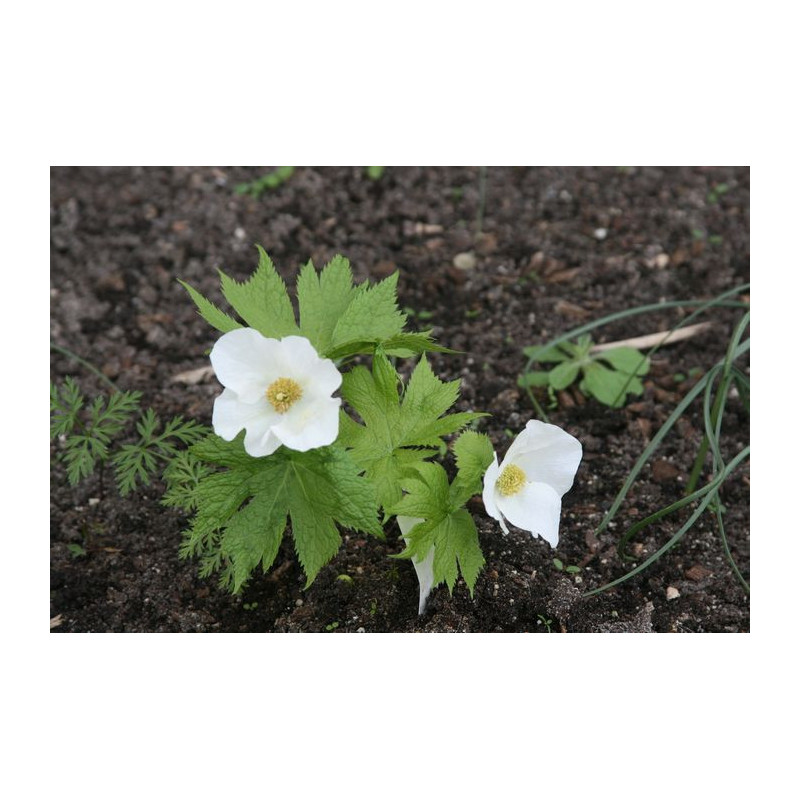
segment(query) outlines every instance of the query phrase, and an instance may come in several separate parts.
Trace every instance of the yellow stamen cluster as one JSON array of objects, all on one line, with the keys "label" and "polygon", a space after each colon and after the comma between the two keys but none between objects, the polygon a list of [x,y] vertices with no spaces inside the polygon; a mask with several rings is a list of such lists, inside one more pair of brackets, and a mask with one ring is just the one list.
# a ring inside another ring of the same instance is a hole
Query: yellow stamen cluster
[{"label": "yellow stamen cluster", "polygon": [[290,378],[280,377],[271,384],[266,391],[266,398],[277,412],[284,413],[290,409],[302,396],[302,390],[300,386],[297,382]]},{"label": "yellow stamen cluster", "polygon": [[527,480],[525,472],[518,466],[514,464],[508,464],[502,471],[496,482],[496,488],[499,493],[504,496],[511,496],[517,494],[523,487]]}]

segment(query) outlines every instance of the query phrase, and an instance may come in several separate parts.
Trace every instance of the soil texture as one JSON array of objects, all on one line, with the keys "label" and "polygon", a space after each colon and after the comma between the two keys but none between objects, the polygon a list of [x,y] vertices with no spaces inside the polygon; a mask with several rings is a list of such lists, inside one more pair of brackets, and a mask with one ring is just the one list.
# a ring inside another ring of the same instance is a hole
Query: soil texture
[{"label": "soil texture", "polygon": [[[362,168],[297,168],[287,182],[257,198],[235,193],[235,186],[265,174],[272,167],[61,167],[51,169],[51,341],[91,362],[122,389],[136,390],[164,418],[178,413],[210,424],[212,402],[221,389],[212,376],[185,377],[208,364],[207,352],[218,335],[199,317],[177,278],[185,280],[219,303],[218,268],[241,281],[256,268],[256,242],[266,249],[291,289],[300,266],[311,258],[319,268],[338,252],[350,259],[357,280],[380,280],[399,268],[400,306],[412,310],[411,329],[432,328],[438,341],[460,353],[429,357],[439,377],[463,381],[457,409],[491,412],[483,425],[500,457],[535,411],[516,381],[526,363],[521,349],[613,312],[670,300],[708,299],[749,280],[749,167],[489,167],[482,204],[480,167],[388,167],[377,181]],[[486,562],[471,598],[464,584],[434,589],[423,617],[417,615],[417,581],[411,563],[390,558],[402,549],[396,525],[388,526],[386,542],[346,531],[340,552],[308,590],[288,534],[270,574],[256,574],[240,596],[230,596],[178,554],[185,517],[160,505],[160,483],[121,500],[110,476],[96,475],[72,488],[59,462],[51,470],[51,630],[62,632],[748,632],[749,600],[724,556],[714,518],[706,513],[677,545],[641,574],[606,593],[585,599],[584,592],[613,580],[659,549],[689,516],[685,510],[652,525],[632,541],[633,562],[620,559],[616,545],[627,526],[680,498],[703,436],[702,407],[695,402],[646,467],[612,527],[595,537],[596,528],[643,449],[693,383],[724,354],[741,309],[719,309],[709,316],[714,325],[693,338],[658,350],[642,396],[621,409],[609,409],[572,388],[560,393],[549,418],[582,441],[585,453],[572,490],[564,498],[558,549],[515,529],[506,538],[476,498],[471,504]],[[746,461],[724,486],[725,528],[734,559],[749,580],[749,468]],[[604,326],[596,340],[613,341],[671,328],[690,309],[664,309]],[[749,413],[733,398],[723,421],[723,453],[728,459],[749,443]],[[87,395],[107,391],[102,381],[61,352],[51,351],[51,379],[74,375]]]}]

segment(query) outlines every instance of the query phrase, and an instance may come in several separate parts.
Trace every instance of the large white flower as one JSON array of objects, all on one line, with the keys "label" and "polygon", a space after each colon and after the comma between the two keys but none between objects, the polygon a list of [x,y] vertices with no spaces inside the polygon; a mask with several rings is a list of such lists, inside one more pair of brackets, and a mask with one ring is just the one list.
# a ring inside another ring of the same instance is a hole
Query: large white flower
[{"label": "large white flower", "polygon": [[[422,616],[429,595],[433,585],[433,565],[435,546],[432,545],[425,559],[421,561],[415,557],[411,558],[419,583],[419,597],[418,614]],[[407,536],[416,525],[424,521],[420,518],[404,516],[397,516],[397,521],[404,539],[407,541]]]},{"label": "large white flower", "polygon": [[253,328],[240,328],[225,333],[215,344],[209,356],[218,380],[225,388],[214,404],[212,422],[215,433],[229,442],[245,429],[244,446],[247,453],[257,457],[270,455],[282,445],[295,450],[304,451],[331,444],[338,434],[340,399],[331,396],[341,385],[342,377],[332,361],[320,357],[307,339],[299,336],[288,336],[280,340],[267,338]]},{"label": "large white flower", "polygon": [[505,521],[545,539],[553,548],[557,546],[562,497],[571,487],[582,456],[582,446],[578,440],[557,426],[532,419],[510,446],[502,463],[498,464],[497,454],[484,475],[483,501],[488,514],[499,522],[504,533],[509,533]]}]

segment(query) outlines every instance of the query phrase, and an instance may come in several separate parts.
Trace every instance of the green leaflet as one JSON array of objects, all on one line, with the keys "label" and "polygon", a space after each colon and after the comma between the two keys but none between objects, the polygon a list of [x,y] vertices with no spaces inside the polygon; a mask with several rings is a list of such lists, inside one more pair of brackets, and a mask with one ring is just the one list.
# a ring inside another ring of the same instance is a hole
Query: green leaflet
[{"label": "green leaflet", "polygon": [[399,378],[385,354],[379,351],[374,354],[372,372],[362,366],[356,367],[344,376],[341,394],[364,423],[359,424],[343,413],[341,418],[339,441],[350,449],[354,461],[376,487],[378,503],[385,509],[395,505],[401,498],[401,477],[408,469],[437,454],[443,436],[454,433],[473,420],[486,415],[481,413],[467,412],[444,415],[458,397],[460,381],[444,383],[434,375],[424,355],[417,365],[401,398]]},{"label": "green leaflet", "polygon": [[251,278],[243,283],[238,283],[220,271],[222,292],[226,299],[248,325],[269,338],[278,338],[299,333],[295,320],[294,311],[284,283],[266,252],[258,246],[259,258],[258,268]]},{"label": "green leaflet", "polygon": [[253,458],[244,451],[241,436],[229,444],[213,434],[191,448],[192,455],[205,462],[224,467],[223,471],[200,477],[190,499],[197,511],[185,538],[182,553],[214,559],[223,567],[222,581],[234,592],[239,591],[258,564],[266,571],[275,560],[288,518],[291,523],[296,552],[310,585],[319,571],[336,553],[342,541],[336,525],[383,537],[383,533],[378,521],[374,490],[358,471],[350,456],[336,444],[303,453],[282,448],[267,458]]},{"label": "green leaflet", "polygon": [[[410,531],[405,549],[398,557],[424,559],[433,545],[434,549],[433,572],[434,586],[445,582],[451,594],[460,571],[472,595],[479,572],[485,563],[479,544],[477,529],[470,513],[462,505],[481,486],[480,474],[472,472],[474,465],[467,456],[466,474],[462,470],[450,485],[445,471],[438,463],[422,463],[415,466],[415,474],[405,474],[402,488],[407,492],[390,510],[392,514],[419,517],[425,520]],[[478,443],[474,441],[464,443],[464,453]]]},{"label": "green leaflet", "polygon": [[[360,354],[371,354],[381,347],[388,354],[406,357],[428,351],[453,352],[434,343],[429,331],[403,332],[407,316],[399,310],[397,303],[398,272],[371,286],[368,281],[354,286],[349,260],[338,254],[318,273],[310,261],[300,270],[297,280],[298,323],[286,286],[265,251],[259,247],[259,265],[252,277],[241,284],[220,271],[222,294],[240,318],[268,338],[282,338],[289,335],[301,335],[307,337],[320,355],[338,361]],[[223,334],[242,325],[187,284],[181,281],[204,319]]]}]

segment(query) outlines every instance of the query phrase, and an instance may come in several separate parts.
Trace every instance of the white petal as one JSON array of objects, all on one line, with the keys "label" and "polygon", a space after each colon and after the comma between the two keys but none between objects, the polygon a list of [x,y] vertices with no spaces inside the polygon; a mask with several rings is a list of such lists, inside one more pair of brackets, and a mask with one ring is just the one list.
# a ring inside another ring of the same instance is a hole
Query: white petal
[{"label": "white petal", "polygon": [[556,490],[544,483],[529,483],[517,494],[509,496],[497,495],[497,506],[510,523],[545,539],[553,548],[557,547],[561,507],[561,498]]},{"label": "white petal", "polygon": [[503,517],[496,503],[496,494],[495,484],[501,472],[496,453],[495,452],[493,463],[489,465],[484,476],[484,484],[482,497],[485,509],[488,515],[498,521],[504,534],[508,534],[508,529],[504,522]]},{"label": "white petal", "polygon": [[235,391],[227,388],[215,399],[212,415],[212,424],[215,434],[228,441],[232,441],[242,429],[269,415],[271,410],[265,400],[261,403],[243,403]]},{"label": "white petal", "polygon": [[212,415],[212,424],[215,434],[228,441],[233,440],[242,430],[246,429],[244,444],[246,452],[255,457],[272,454],[281,443],[269,431],[279,415],[269,405],[266,400],[255,403],[242,403],[236,393],[227,388],[215,399]]},{"label": "white petal", "polygon": [[329,396],[339,388],[342,382],[342,375],[331,360],[320,357],[308,339],[298,336],[288,336],[280,340],[281,350],[281,365],[284,370],[283,374],[298,381],[305,390],[311,387],[316,394]]},{"label": "white petal", "polygon": [[219,381],[226,387],[234,390],[241,401],[246,403],[258,401],[264,394],[268,385],[280,375],[278,369],[281,363],[280,341],[274,339],[268,339],[253,328],[239,328],[226,333],[215,343],[210,355],[212,366]]},{"label": "white petal", "polygon": [[272,428],[273,433],[285,445],[291,449],[304,451],[332,444],[338,436],[340,399],[328,397],[321,398],[304,396],[290,408]]},{"label": "white petal", "polygon": [[549,484],[561,496],[570,489],[582,457],[582,446],[576,438],[557,426],[536,420],[531,420],[513,442],[505,456],[503,464],[514,463],[524,470],[528,482]]},{"label": "white petal", "polygon": [[[433,564],[435,547],[431,546],[424,560],[420,560],[415,557],[411,559],[417,575],[419,586],[419,594],[418,615],[422,616],[429,595],[433,585]],[[397,521],[404,539],[407,543],[407,536],[415,525],[424,521],[422,518],[398,516]]]},{"label": "white petal", "polygon": [[244,441],[244,447],[246,452],[253,457],[261,457],[270,455],[276,451],[282,444],[279,438],[274,435],[273,430],[262,423],[264,422],[259,422],[259,424],[248,427],[245,434]]}]

